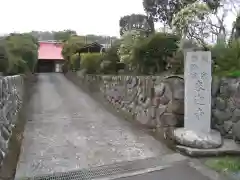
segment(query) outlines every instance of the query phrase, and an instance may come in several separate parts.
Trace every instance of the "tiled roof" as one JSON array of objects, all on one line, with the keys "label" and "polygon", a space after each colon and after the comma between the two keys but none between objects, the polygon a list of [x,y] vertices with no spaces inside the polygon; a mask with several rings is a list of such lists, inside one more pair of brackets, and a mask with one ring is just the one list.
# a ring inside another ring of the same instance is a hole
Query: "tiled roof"
[{"label": "tiled roof", "polygon": [[47,42],[49,41],[43,42],[44,41],[40,42],[39,42],[38,59],[51,60],[64,60],[61,53],[62,49],[62,44],[54,42]]}]

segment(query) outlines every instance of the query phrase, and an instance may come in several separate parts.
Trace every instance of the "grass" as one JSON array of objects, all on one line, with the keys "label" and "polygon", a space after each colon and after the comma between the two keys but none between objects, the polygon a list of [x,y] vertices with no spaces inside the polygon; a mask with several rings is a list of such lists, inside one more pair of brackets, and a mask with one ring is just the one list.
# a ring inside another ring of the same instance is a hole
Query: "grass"
[{"label": "grass", "polygon": [[205,162],[206,165],[212,169],[213,169],[219,172],[236,172],[240,171],[240,157],[222,157],[220,158],[210,159]]}]

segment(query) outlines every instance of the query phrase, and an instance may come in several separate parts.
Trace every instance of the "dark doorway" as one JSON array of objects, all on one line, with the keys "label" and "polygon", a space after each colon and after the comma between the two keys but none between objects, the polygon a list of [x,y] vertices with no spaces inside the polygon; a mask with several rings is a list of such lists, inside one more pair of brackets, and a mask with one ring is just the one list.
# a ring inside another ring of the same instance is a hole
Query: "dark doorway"
[{"label": "dark doorway", "polygon": [[38,62],[36,70],[38,73],[54,72],[55,68],[54,70],[55,65],[54,60],[38,60]]}]

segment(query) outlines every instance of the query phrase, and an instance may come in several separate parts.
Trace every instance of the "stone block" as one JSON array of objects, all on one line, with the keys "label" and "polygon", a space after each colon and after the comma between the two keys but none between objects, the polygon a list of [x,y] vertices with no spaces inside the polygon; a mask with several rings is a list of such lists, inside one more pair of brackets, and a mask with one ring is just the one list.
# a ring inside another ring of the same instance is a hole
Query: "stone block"
[{"label": "stone block", "polygon": [[0,138],[0,149],[5,153],[7,153],[8,149],[8,141],[4,140],[4,139],[1,135]]},{"label": "stone block", "polygon": [[184,102],[181,100],[172,100],[168,103],[167,112],[170,112],[178,114],[184,114]]},{"label": "stone block", "polygon": [[238,97],[234,96],[233,98],[233,102],[236,108],[240,108],[240,97]]},{"label": "stone block", "polygon": [[235,123],[239,121],[240,119],[240,109],[235,109],[233,112],[233,117],[232,115],[231,121]]},{"label": "stone block", "polygon": [[161,117],[160,121],[164,124],[163,125],[168,127],[169,126],[174,126],[175,127],[178,123],[177,117],[173,114],[171,113],[164,113]]},{"label": "stone block", "polygon": [[213,97],[214,96],[215,97],[218,93],[220,89],[220,86],[221,82],[220,78],[216,77],[214,77],[212,81],[212,87],[211,92]]},{"label": "stone block", "polygon": [[224,121],[229,120],[232,116],[232,112],[230,110],[226,109],[225,111],[221,111],[217,109],[216,109],[212,111],[214,116],[216,119],[218,124],[223,124]]},{"label": "stone block", "polygon": [[230,121],[225,121],[223,125],[224,131],[227,133],[232,129],[233,125],[234,124]]},{"label": "stone block", "polygon": [[233,140],[225,139],[224,138],[222,146],[218,148],[206,149],[195,148],[179,145],[176,146],[176,148],[178,151],[183,153],[189,156],[194,157],[216,156],[229,155],[240,155],[240,145],[236,144]]},{"label": "stone block", "polygon": [[152,105],[156,107],[158,107],[160,103],[160,97],[154,97],[152,101]]},{"label": "stone block", "polygon": [[2,126],[1,130],[1,134],[4,139],[5,140],[9,140],[10,136],[11,136],[11,132],[7,131],[9,130],[4,127],[6,126]]},{"label": "stone block", "polygon": [[206,149],[219,148],[222,144],[222,138],[219,132],[214,130],[213,129],[210,133],[202,132],[197,132],[190,130],[189,130],[182,128],[178,128],[174,130],[174,136],[177,143],[183,146],[185,146],[193,148]]},{"label": "stone block", "polygon": [[173,99],[179,100],[183,100],[184,98],[184,86],[182,85],[183,86],[178,86],[174,87],[173,92]]},{"label": "stone block", "polygon": [[227,106],[230,111],[234,111],[236,108],[236,107],[232,98],[229,98],[227,101]]},{"label": "stone block", "polygon": [[163,95],[165,90],[165,86],[164,83],[161,83],[157,85],[154,87],[155,92],[155,96],[159,97]]},{"label": "stone block", "polygon": [[227,105],[226,100],[222,99],[224,98],[218,97],[217,97],[215,101],[216,105],[216,108],[223,111],[224,110],[226,109]]},{"label": "stone block", "polygon": [[239,141],[240,141],[240,121],[239,121],[235,123],[234,122],[232,129],[233,136],[234,140]]},{"label": "stone block", "polygon": [[165,95],[164,94],[161,98],[160,96],[160,104],[165,105],[169,103],[170,99]]}]

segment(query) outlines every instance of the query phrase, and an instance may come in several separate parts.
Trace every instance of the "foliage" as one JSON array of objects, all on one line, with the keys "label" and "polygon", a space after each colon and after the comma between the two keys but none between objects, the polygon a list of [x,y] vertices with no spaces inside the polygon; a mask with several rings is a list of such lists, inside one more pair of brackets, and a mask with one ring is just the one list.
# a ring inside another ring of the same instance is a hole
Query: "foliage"
[{"label": "foliage", "polygon": [[76,31],[70,30],[66,30],[62,31],[58,31],[53,33],[54,37],[55,40],[60,41],[67,41],[71,36],[76,35],[77,35]]},{"label": "foliage", "polygon": [[124,33],[124,32],[134,30],[139,30],[147,33],[151,33],[154,32],[154,24],[153,20],[145,15],[141,14],[130,14],[132,15],[127,15],[120,18],[119,23],[120,29],[120,33],[121,37]]},{"label": "foliage", "polygon": [[70,69],[77,70],[80,68],[80,57],[79,53],[74,53],[76,54],[72,54],[70,58]]},{"label": "foliage", "polygon": [[107,49],[107,50],[103,57],[103,62],[101,64],[101,68],[102,72],[107,73],[116,73],[117,71],[117,65],[120,61],[118,53],[120,46],[120,41],[115,41],[109,49]]},{"label": "foliage", "polygon": [[117,37],[113,36],[101,36],[89,34],[89,35],[84,36],[86,37],[86,42],[87,44],[93,42],[98,42],[100,44],[111,44],[109,43],[113,42],[118,39]]},{"label": "foliage", "polygon": [[224,43],[218,43],[216,44],[212,47],[210,48],[212,57],[212,59],[214,62],[218,61],[216,60],[219,59],[226,50],[228,46]]},{"label": "foliage", "polygon": [[239,14],[236,18],[235,22],[233,24],[232,30],[231,34],[230,41],[235,40],[240,38],[240,16]]},{"label": "foliage", "polygon": [[149,72],[149,69],[151,69],[152,73],[158,73],[164,71],[168,62],[169,57],[172,57],[175,52],[177,51],[178,47],[179,40],[180,40],[178,36],[172,34],[162,33],[156,33],[146,38],[141,38],[136,39],[132,52],[132,58],[136,65],[137,63],[140,72],[143,73]]},{"label": "foliage", "polygon": [[82,54],[81,55],[81,63],[80,61],[81,68],[86,70],[86,73],[95,74],[93,73],[98,73],[100,69],[100,65],[102,61],[103,57],[102,58],[102,54],[98,53],[84,53]]},{"label": "foliage", "polygon": [[[69,30],[57,31],[33,31],[29,33],[37,39],[42,41],[51,40],[55,40],[64,41],[68,39],[70,37],[68,36],[77,35],[76,31],[68,29]],[[101,44],[106,44],[110,43],[110,39],[112,41],[114,41],[118,38],[116,37],[104,36],[98,35],[94,35],[90,34],[85,36],[84,37],[85,41],[86,41],[85,43],[97,42]]]},{"label": "foliage", "polygon": [[7,68],[8,62],[8,58],[6,53],[5,40],[6,39],[1,39],[0,42],[0,72],[4,72]]},{"label": "foliage", "polygon": [[222,51],[220,52],[216,52],[214,53],[215,67],[214,71],[216,74],[223,75],[228,75],[233,72],[235,71],[239,71],[240,67],[240,41],[238,40],[234,41],[231,44],[224,46],[213,48],[216,51]]},{"label": "foliage", "polygon": [[119,49],[119,53],[120,61],[129,66],[127,67],[131,68],[132,67],[134,63],[133,64],[131,56],[132,52],[133,46],[135,42],[135,40],[141,36],[140,32],[135,30],[131,30],[133,31],[126,32],[122,37],[121,40],[121,44]]},{"label": "foliage", "polygon": [[84,37],[80,36],[71,36],[65,43],[64,41],[62,52],[62,56],[63,54],[64,59],[70,62],[71,56],[75,54],[77,51],[79,49],[85,45],[84,41]]},{"label": "foliage", "polygon": [[239,161],[240,159],[235,157],[223,157],[219,158],[216,158],[207,160],[205,164],[209,167],[219,172],[239,172],[240,170],[240,165]]},{"label": "foliage", "polygon": [[[188,5],[189,5],[198,1],[199,0],[177,0],[179,1],[173,0],[143,0],[143,4],[145,11],[148,15],[148,16],[153,17],[155,21],[159,21],[164,23],[165,24],[169,25],[169,27],[171,27],[173,18],[177,16],[176,14]],[[215,10],[219,8],[221,0],[203,0],[200,2],[205,2],[209,7],[210,9]]]},{"label": "foliage", "polygon": [[180,49],[178,49],[175,53],[174,52],[172,57],[168,57],[167,62],[167,67],[166,69],[172,73],[175,74],[183,74],[184,72],[184,54],[182,50]]},{"label": "foliage", "polygon": [[172,22],[172,25],[177,33],[181,34],[181,36],[185,38],[186,37],[189,39],[195,40],[200,44],[204,46],[208,44],[205,42],[205,38],[208,38],[209,34],[209,30],[210,28],[207,20],[208,16],[211,12],[209,7],[205,4],[196,2],[197,3],[190,4],[178,12]]},{"label": "foliage", "polygon": [[38,54],[38,42],[34,37],[27,33],[23,33],[25,34],[11,34],[5,38],[1,40],[0,47],[2,56],[1,57],[1,69],[4,73],[11,74],[22,73],[28,71],[29,71],[33,72],[35,68],[36,62],[37,64]]}]

